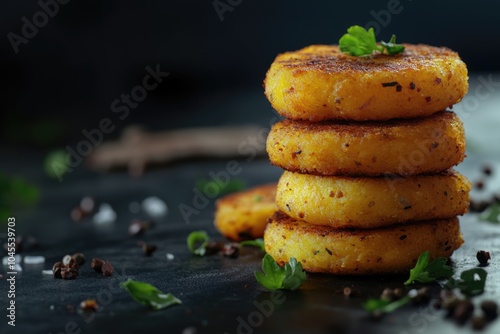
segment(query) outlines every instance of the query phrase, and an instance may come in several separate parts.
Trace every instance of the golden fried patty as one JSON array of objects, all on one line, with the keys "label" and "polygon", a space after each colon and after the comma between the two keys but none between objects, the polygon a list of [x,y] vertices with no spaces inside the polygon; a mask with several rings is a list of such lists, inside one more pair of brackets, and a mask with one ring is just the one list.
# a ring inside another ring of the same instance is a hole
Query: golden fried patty
[{"label": "golden fried patty", "polygon": [[282,115],[290,119],[316,121],[335,119],[354,120],[385,120],[395,118],[407,118],[430,115],[459,102],[468,90],[468,74],[466,66],[457,53],[447,48],[422,45],[405,45],[406,49],[403,54],[393,55],[378,54],[366,57],[356,57],[341,53],[338,46],[322,45],[313,45],[297,51],[279,54],[271,66],[265,78],[265,93],[274,108]]},{"label": "golden fried patty", "polygon": [[369,230],[357,229],[334,229],[330,227],[310,224],[296,220],[278,211],[271,219],[266,229],[264,238],[266,251],[280,264],[287,263],[292,256],[301,262],[304,269],[310,272],[319,272],[348,275],[399,273],[405,273],[414,266],[420,254],[425,251],[429,251],[431,258],[442,257],[449,257],[463,242],[459,227],[458,219],[436,220]]},{"label": "golden fried patty", "polygon": [[264,231],[268,220],[278,208],[275,203],[276,189],[276,183],[254,187],[248,190],[227,195],[221,198],[216,202],[215,221],[215,226],[219,232],[228,238],[236,241],[259,238],[263,237]]},{"label": "golden fried patty", "polygon": [[380,177],[376,178],[360,177],[318,176],[288,172],[286,170],[278,182],[276,200],[278,208],[293,218],[303,220],[312,224],[325,225],[337,228],[353,227],[358,228],[373,228],[412,221],[449,218],[466,213],[469,205],[469,192],[472,186],[465,176],[453,171],[441,174],[412,176],[404,178]]},{"label": "golden fried patty", "polygon": [[465,138],[463,124],[453,112],[443,111],[429,117],[413,119],[376,122],[336,122],[332,121],[319,123],[285,120],[274,125],[267,138],[267,150],[271,163],[287,170],[319,175],[357,175],[376,176],[385,174],[412,175],[443,171],[461,162],[465,156]]}]

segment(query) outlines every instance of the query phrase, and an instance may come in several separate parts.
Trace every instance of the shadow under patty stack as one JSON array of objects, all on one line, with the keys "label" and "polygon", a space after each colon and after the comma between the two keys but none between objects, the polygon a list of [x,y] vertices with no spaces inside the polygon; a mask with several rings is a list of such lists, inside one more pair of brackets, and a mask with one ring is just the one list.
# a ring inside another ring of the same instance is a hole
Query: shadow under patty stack
[{"label": "shadow under patty stack", "polygon": [[276,200],[279,209],[270,220],[264,235],[266,251],[281,265],[293,257],[300,261],[306,271],[340,274],[380,274],[405,272],[413,267],[422,252],[429,251],[431,259],[442,256],[449,257],[463,242],[457,217],[468,211],[470,184],[466,178],[451,168],[462,161],[465,155],[465,138],[463,126],[457,115],[445,109],[462,100],[468,89],[466,67],[457,54],[449,49],[420,45],[405,45],[405,52],[397,55],[376,54],[368,57],[355,57],[342,54],[336,46],[314,45],[298,51],[279,54],[266,75],[265,93],[274,108],[286,119],[274,125],[268,137],[267,148],[271,163],[285,170],[278,184]]}]

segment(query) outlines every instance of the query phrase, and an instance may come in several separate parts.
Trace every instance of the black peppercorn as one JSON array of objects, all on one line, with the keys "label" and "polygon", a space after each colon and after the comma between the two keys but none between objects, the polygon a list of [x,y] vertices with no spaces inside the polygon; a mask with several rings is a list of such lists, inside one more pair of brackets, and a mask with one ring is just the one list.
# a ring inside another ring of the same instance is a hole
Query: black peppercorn
[{"label": "black peppercorn", "polygon": [[476,255],[477,259],[481,265],[486,265],[490,259],[490,253],[486,251],[482,250],[479,250]]}]

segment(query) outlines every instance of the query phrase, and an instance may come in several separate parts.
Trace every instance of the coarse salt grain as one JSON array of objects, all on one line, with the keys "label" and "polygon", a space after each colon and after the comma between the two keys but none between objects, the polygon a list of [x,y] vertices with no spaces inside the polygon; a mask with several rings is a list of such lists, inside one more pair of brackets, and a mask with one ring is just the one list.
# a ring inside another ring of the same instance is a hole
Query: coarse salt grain
[{"label": "coarse salt grain", "polygon": [[106,203],[104,203],[100,205],[99,210],[93,217],[93,222],[96,224],[106,224],[113,223],[116,219],[117,216],[116,213],[110,205]]},{"label": "coarse salt grain", "polygon": [[143,200],[141,205],[143,210],[150,216],[154,218],[159,218],[165,216],[168,212],[168,208],[165,202],[159,198],[155,196],[151,196]]},{"label": "coarse salt grain", "polygon": [[[14,263],[19,264],[17,263],[21,263],[22,259],[21,255],[17,254],[14,257]],[[2,263],[3,265],[7,265],[10,264],[8,259],[12,257],[6,256],[4,258],[3,256]]]},{"label": "coarse salt grain", "polygon": [[24,259],[24,263],[27,264],[41,264],[45,263],[45,257],[41,256],[25,256]]}]

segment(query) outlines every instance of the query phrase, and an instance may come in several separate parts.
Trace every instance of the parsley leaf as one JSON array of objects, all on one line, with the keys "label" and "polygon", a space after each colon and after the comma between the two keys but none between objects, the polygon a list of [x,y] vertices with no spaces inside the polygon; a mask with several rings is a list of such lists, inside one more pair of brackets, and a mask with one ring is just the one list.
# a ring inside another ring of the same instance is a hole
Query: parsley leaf
[{"label": "parsley leaf", "polygon": [[374,51],[378,51],[382,53],[386,52],[387,54],[392,55],[404,52],[405,46],[396,43],[396,36],[393,34],[389,42],[381,42],[381,46],[377,44],[373,27],[372,27],[367,30],[361,26],[355,25],[347,29],[347,33],[342,36],[339,41],[339,47],[342,53],[346,53],[352,56],[365,56],[373,54]]},{"label": "parsley leaf", "polygon": [[206,247],[208,244],[210,239],[206,231],[201,230],[199,231],[194,231],[189,234],[187,238],[187,246],[191,253],[200,256],[204,256],[206,252]]},{"label": "parsley leaf", "polygon": [[411,300],[410,296],[407,295],[396,301],[391,302],[386,299],[369,299],[363,303],[363,307],[366,311],[371,312],[376,312],[389,313],[407,304]]},{"label": "parsley leaf", "polygon": [[170,293],[166,294],[152,285],[148,283],[136,281],[129,279],[125,282],[121,282],[120,285],[123,289],[127,291],[134,300],[142,304],[149,305],[153,310],[158,310],[170,307],[170,306],[183,303],[180,300]]},{"label": "parsley leaf", "polygon": [[290,258],[290,261],[282,267],[278,265],[271,255],[266,254],[262,261],[262,268],[263,272],[256,272],[254,273],[257,280],[260,284],[269,290],[286,289],[295,290],[299,288],[302,283],[306,280],[306,274],[302,267],[301,263],[294,258]]},{"label": "parsley leaf", "polygon": [[259,238],[254,240],[249,240],[240,242],[240,245],[243,246],[251,246],[255,247],[260,248],[262,252],[266,252],[265,251],[264,241],[263,238]]},{"label": "parsley leaf", "polygon": [[487,273],[484,269],[478,268],[472,268],[474,269],[467,270],[462,273],[459,279],[450,278],[444,287],[451,289],[458,288],[464,295],[471,296],[477,295],[483,293],[486,281]]},{"label": "parsley leaf", "polygon": [[429,283],[441,278],[449,278],[453,275],[453,271],[451,267],[446,265],[447,259],[440,256],[430,263],[429,262],[429,252],[425,251],[420,255],[414,268],[410,270],[410,278],[403,284],[409,285],[416,281],[423,283]]},{"label": "parsley leaf", "polygon": [[386,42],[382,41],[381,43],[382,45],[385,49],[387,53],[387,54],[391,55],[400,53],[404,52],[405,47],[403,45],[397,44],[396,43],[396,35],[393,34],[389,42]]},{"label": "parsley leaf", "polygon": [[343,53],[347,53],[353,56],[359,56],[368,55],[372,54],[374,50],[382,51],[382,48],[377,45],[375,37],[374,29],[370,28],[368,31],[359,25],[348,27],[347,33],[342,36],[339,41],[339,48]]},{"label": "parsley leaf", "polygon": [[7,222],[7,218],[11,216],[15,212],[23,210],[32,206],[36,203],[39,197],[39,189],[35,186],[27,182],[20,177],[13,177],[0,172],[0,223]]},{"label": "parsley leaf", "polygon": [[44,164],[44,170],[47,176],[52,178],[56,178],[60,181],[62,181],[62,176],[71,169],[68,165],[69,154],[64,150],[56,150],[51,152],[45,157]]},{"label": "parsley leaf", "polygon": [[480,220],[481,220],[494,223],[500,223],[500,204],[498,203],[494,203],[488,207],[488,209],[479,216]]}]

